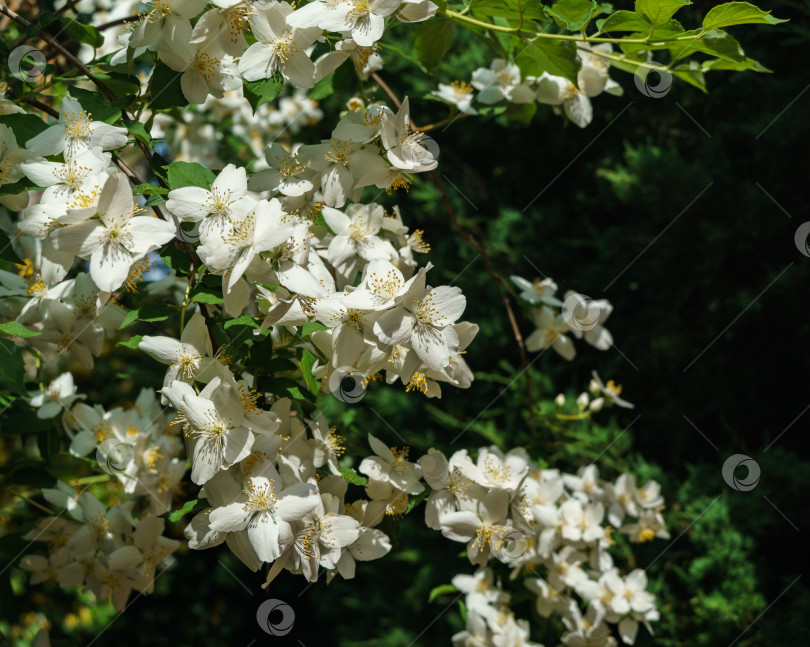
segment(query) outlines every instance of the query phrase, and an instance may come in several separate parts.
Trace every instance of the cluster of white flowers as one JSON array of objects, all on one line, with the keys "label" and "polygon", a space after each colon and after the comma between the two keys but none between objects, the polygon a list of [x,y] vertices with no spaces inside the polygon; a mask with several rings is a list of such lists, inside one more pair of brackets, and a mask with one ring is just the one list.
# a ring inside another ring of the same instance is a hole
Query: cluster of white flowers
[{"label": "cluster of white flowers", "polygon": [[[611,645],[607,623],[617,624],[623,640],[631,644],[638,624],[655,620],[658,612],[640,571],[621,577],[609,553],[611,525],[637,542],[666,536],[657,483],[638,488],[629,474],[605,484],[591,466],[577,475],[536,468],[524,449],[481,448],[475,461],[462,449],[448,459],[435,449],[411,463],[408,447],[395,448],[368,434],[372,454],[352,468],[343,439],[320,412],[264,387],[262,359],[247,366],[238,356],[244,343],[229,334],[231,347],[219,347],[213,322],[238,319],[253,331],[251,350],[269,338],[312,395],[332,392],[343,401],[356,401],[371,382],[384,380],[432,398],[441,396],[441,382],[467,389],[474,377],[463,357],[479,326],[461,320],[467,302],[459,287],[429,285],[430,263],[420,268],[415,255],[430,251],[421,231],[404,225],[398,206],[387,211],[375,198],[410,186],[414,175],[435,170],[439,150],[413,126],[407,96],[397,110],[354,96],[328,139],[315,144],[295,143],[292,137],[324,117],[306,91],[349,59],[362,79],[382,67],[378,44],[389,17],[405,23],[429,19],[438,9],[430,0],[314,0],[300,7],[275,0],[150,0],[143,3],[81,0],[97,27],[145,9],[116,36],[108,30],[98,52],[80,51],[85,61],[106,53],[114,66],[151,52],[179,76],[182,93],[196,107],[174,114],[141,106],[135,116],[174,161],[196,162],[197,176],[175,184],[170,167],[162,187],[134,187],[136,175],[121,159],[131,140],[129,130],[94,118],[76,98],[62,97],[57,121],[24,142],[0,123],[0,187],[26,179],[38,189],[0,196],[1,205],[23,214],[10,234],[20,259],[19,273],[0,270],[0,315],[30,328],[32,348],[70,354],[89,369],[122,324],[134,321],[118,303],[121,290],[136,291],[170,242],[189,256],[190,272],[173,270],[146,290],[180,313],[179,338],[155,334],[128,342],[167,367],[159,389],[144,389],[132,407],[106,410],[79,393],[69,372],[30,393],[27,400],[41,419],[60,417],[74,456],[91,455],[130,500],[110,506],[61,482],[42,493],[64,513],[43,519],[26,538],[49,543],[49,555],[28,555],[20,562],[36,582],[52,579],[65,587],[83,586],[122,609],[131,591],[149,593],[157,570],[180,543],[162,536],[165,522],[187,470],[184,449],[202,502],[184,532],[192,550],[225,545],[254,572],[268,563],[268,583],[285,569],[311,580],[355,577],[356,562],[381,558],[391,550],[391,540],[378,526],[387,517],[398,521],[426,497],[426,524],[453,541],[463,542],[478,574],[453,579],[467,597],[468,629],[453,640],[461,645],[529,645],[529,626],[508,612],[509,597],[486,569],[491,558],[506,564],[536,592],[538,613],[561,615],[568,629],[564,644]],[[551,102],[582,127],[592,118],[588,96],[615,89],[605,59],[583,46],[578,86],[550,75],[522,80],[518,67],[501,59],[473,73],[471,84],[441,85],[437,96],[474,115],[472,104]],[[560,302],[554,282],[514,278],[538,328],[526,341],[528,350],[554,349],[569,360],[575,355],[570,334],[604,350],[613,343],[604,325],[612,306],[569,291]],[[597,411],[606,405],[633,406],[620,398],[620,387],[595,375],[589,391],[577,399],[578,413]],[[250,106],[243,87],[281,77],[290,84],[272,105]],[[226,137],[237,137],[250,151],[240,166],[219,157]],[[191,288],[213,289],[206,273],[223,286],[202,307],[191,301]],[[359,392],[347,400],[342,380],[359,375]],[[154,100],[163,89],[143,74],[139,80]],[[364,498],[346,501],[349,483],[364,486]],[[0,114],[25,112],[1,96]],[[158,165],[137,169],[162,175]],[[214,126],[227,119],[227,136]]]},{"label": "cluster of white flowers", "polygon": [[116,504],[108,508],[88,491],[77,492],[65,483],[58,482],[56,489],[43,489],[46,501],[64,510],[59,515],[41,518],[35,527],[23,537],[27,540],[47,543],[49,548],[47,556],[30,554],[23,557],[19,565],[31,573],[31,582],[36,583],[51,580],[66,588],[83,587],[93,592],[99,601],[109,598],[116,610],[123,610],[132,589],[148,595],[153,590],[156,570],[180,546],[180,542],[163,536],[165,521],[151,514],[136,517],[133,512],[134,501]]},{"label": "cluster of white flowers", "polygon": [[[590,465],[576,474],[565,474],[556,469],[540,469],[532,465],[524,449],[518,448],[505,453],[494,447],[481,448],[474,462],[465,450],[456,451],[449,459],[433,448],[419,460],[423,478],[432,490],[427,500],[426,523],[450,539],[466,543],[470,562],[482,568],[475,577],[457,577],[452,583],[467,596],[467,631],[454,638],[460,645],[530,645],[527,624],[516,622],[508,610],[508,596],[492,585],[492,578],[486,567],[491,557],[513,568],[511,579],[521,577],[536,596],[536,610],[543,616],[562,615],[570,632],[561,639],[564,644],[615,645],[606,623],[617,624],[623,642],[633,644],[639,623],[647,624],[658,618],[654,597],[645,591],[646,577],[640,569],[622,577],[609,551],[614,528],[635,543],[669,537],[662,518],[663,500],[655,480],[637,488],[633,475],[623,474],[613,483],[600,480],[596,466]],[[588,603],[588,615],[583,619],[580,608],[582,602]],[[576,640],[583,631],[589,637],[585,644]]]},{"label": "cluster of white flowers", "polygon": [[485,106],[506,102],[518,104],[537,102],[554,106],[557,112],[561,108],[567,118],[580,127],[585,127],[592,121],[593,111],[590,99],[604,92],[616,95],[622,95],[622,88],[609,77],[609,61],[599,53],[611,54],[612,48],[610,42],[593,46],[586,43],[578,43],[578,53],[581,64],[576,84],[564,77],[552,75],[545,72],[539,77],[528,76],[522,81],[519,66],[502,59],[495,59],[488,68],[480,68],[474,71],[470,82],[456,81],[449,84],[439,84],[435,96],[455,106],[459,112],[471,115],[478,114],[472,103],[476,101]]},{"label": "cluster of white flowers", "polygon": [[512,276],[511,280],[520,290],[520,297],[532,306],[530,316],[537,329],[526,340],[526,348],[531,352],[552,348],[568,361],[575,357],[576,351],[573,341],[568,335],[572,334],[576,339],[584,338],[586,342],[600,350],[608,350],[613,344],[612,335],[603,325],[611,313],[613,308],[608,300],[595,300],[574,291],[567,291],[562,301],[555,296],[558,289],[557,284],[550,278],[535,280],[531,282],[519,276]]}]

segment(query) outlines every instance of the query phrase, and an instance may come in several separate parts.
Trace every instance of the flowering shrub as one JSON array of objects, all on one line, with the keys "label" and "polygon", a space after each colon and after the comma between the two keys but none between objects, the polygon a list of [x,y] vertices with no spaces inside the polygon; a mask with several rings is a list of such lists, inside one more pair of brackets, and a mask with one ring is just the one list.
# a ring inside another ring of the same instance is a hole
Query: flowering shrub
[{"label": "flowering shrub", "polygon": [[[531,626],[510,611],[511,590],[532,594],[540,618],[562,617],[564,645],[634,644],[640,623],[651,632],[659,614],[643,570],[615,563],[613,532],[635,543],[668,538],[659,484],[626,474],[604,481],[593,463],[572,474],[544,466],[523,447],[459,449],[449,456],[431,447],[389,446],[385,426],[367,435],[367,448],[348,442],[323,411],[324,398],[358,404],[370,388],[400,389],[433,399],[445,389],[470,389],[475,375],[463,357],[479,326],[462,319],[468,298],[428,262],[430,232],[409,227],[407,190],[420,182],[434,182],[444,197],[439,145],[428,134],[462,119],[527,122],[547,104],[581,128],[593,121],[593,99],[603,92],[621,94],[620,72],[649,97],[675,78],[705,89],[705,74],[718,70],[762,70],[724,28],[781,21],[745,2],[712,7],[697,28],[687,30],[674,18],[681,0],[640,0],[631,12],[584,0],[566,0],[553,4],[476,1],[464,5],[424,0],[255,1],[158,0],[143,3],[73,2],[30,17],[1,5],[4,23],[47,44],[47,54],[11,41],[0,109],[0,202],[6,210],[1,293],[4,423],[37,442],[6,475],[9,484],[35,485],[48,511],[21,538],[27,543],[15,560],[34,584],[52,579],[64,588],[81,587],[123,612],[134,592],[147,594],[182,542],[167,536],[167,523],[184,522],[187,547],[198,550],[224,545],[251,570],[266,572],[265,589],[285,570],[311,581],[350,578],[393,550],[382,521],[413,522],[418,515],[443,538],[463,544],[472,569],[453,578],[452,590],[464,596],[467,628],[452,639],[457,645],[531,645]],[[613,306],[568,289],[560,300],[554,280],[502,279],[483,246],[459,225],[448,201],[448,214],[464,240],[480,252],[499,292],[522,356],[551,348],[570,361],[577,339],[604,351],[614,343],[605,325]],[[473,30],[491,49],[491,63],[464,79],[443,79],[429,97],[397,97],[382,78],[386,56],[402,56],[428,71],[451,49],[456,27]],[[60,356],[71,356],[90,372],[112,343],[140,352],[139,362],[160,364],[165,376],[123,407],[78,392],[73,375],[58,368]],[[588,390],[572,402],[560,395],[547,415],[557,420],[586,419],[611,406],[632,408],[614,382],[594,374]],[[417,108],[424,99],[447,104],[447,118],[421,127]],[[523,341],[509,296],[512,288],[537,330]],[[385,33],[395,27],[414,32],[410,54],[386,46]],[[346,99],[341,114],[323,114],[317,102],[334,94]],[[329,139],[300,141],[321,121],[331,132]],[[528,379],[525,424],[532,427],[537,413]]]}]

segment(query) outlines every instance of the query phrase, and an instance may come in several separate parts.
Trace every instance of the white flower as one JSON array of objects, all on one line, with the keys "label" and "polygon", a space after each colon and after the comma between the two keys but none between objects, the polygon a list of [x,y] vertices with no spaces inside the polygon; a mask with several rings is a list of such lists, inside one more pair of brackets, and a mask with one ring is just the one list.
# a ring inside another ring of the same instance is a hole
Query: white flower
[{"label": "white flower", "polygon": [[189,384],[177,380],[161,391],[182,416],[186,428],[185,433],[190,442],[189,454],[192,458],[192,468],[191,479],[198,484],[202,484],[210,480],[220,469],[227,469],[232,465],[242,460],[250,453],[254,440],[254,436],[245,417],[238,395],[216,403],[210,399],[221,383],[220,378],[216,378],[198,395]]},{"label": "white flower", "polygon": [[513,275],[509,278],[520,290],[520,298],[521,298],[532,304],[543,304],[556,307],[562,306],[562,302],[554,296],[558,288],[557,284],[550,278],[542,279],[536,279],[531,282],[519,276]]},{"label": "white flower", "polygon": [[317,0],[297,10],[290,19],[290,24],[294,26],[309,26],[316,25],[324,30],[343,33],[350,33],[353,40],[362,47],[371,46],[382,37],[385,24],[385,18],[395,12],[400,6],[402,0],[337,0],[325,1]]},{"label": "white flower", "polygon": [[535,95],[538,102],[555,106],[562,106],[567,117],[577,125],[583,128],[591,122],[593,117],[592,105],[587,95],[579,90],[571,81],[563,77],[551,75],[545,72],[536,82]]},{"label": "white flower", "polygon": [[171,68],[177,71],[183,71],[193,57],[195,48],[191,41],[193,32],[190,19],[196,17],[207,4],[206,0],[149,0],[145,3],[148,10],[129,38],[129,48],[149,48],[157,51],[161,60]]},{"label": "white flower", "polygon": [[55,249],[65,251],[90,260],[90,275],[100,290],[111,292],[123,285],[133,263],[173,238],[175,234],[174,225],[152,216],[134,216],[134,202],[127,178],[121,173],[115,173],[107,179],[99,199],[98,214],[100,221],[93,219],[58,229],[52,235]]},{"label": "white flower", "polygon": [[62,101],[59,122],[28,141],[27,148],[37,155],[55,155],[66,151],[70,155],[97,148],[110,150],[123,147],[127,141],[127,129],[112,126],[103,122],[92,120],[90,114],[84,110],[78,101],[66,96]]},{"label": "white flower", "polygon": [[286,20],[293,10],[289,4],[274,0],[266,5],[254,5],[256,13],[251,16],[250,23],[251,29],[258,42],[251,45],[241,57],[238,66],[240,74],[248,81],[255,81],[269,78],[277,71],[294,85],[303,88],[310,88],[314,85],[315,67],[305,50],[320,36],[320,29],[313,27],[299,29],[288,25]]},{"label": "white flower", "polygon": [[409,113],[409,99],[405,97],[394,119],[387,113],[382,113],[382,128],[380,134],[381,140],[387,152],[387,157],[390,163],[398,168],[415,172],[423,172],[435,169],[438,163],[433,153],[421,143],[424,137],[423,132],[412,132]]},{"label": "white flower", "polygon": [[466,299],[457,287],[443,286],[431,288],[425,286],[425,269],[417,274],[398,306],[382,314],[374,325],[374,332],[383,343],[391,345],[402,345],[413,349],[425,365],[435,370],[439,371],[449,364],[451,356],[456,354],[459,343],[458,335],[452,325],[462,314],[466,305]]},{"label": "white flower", "polygon": [[589,388],[594,395],[601,395],[607,400],[608,404],[615,404],[616,406],[633,409],[634,405],[619,397],[622,391],[622,386],[617,384],[613,380],[609,380],[606,384],[602,382],[596,371],[593,371],[591,383]]},{"label": "white flower", "polygon": [[257,203],[251,212],[241,218],[231,218],[230,230],[222,240],[210,236],[205,243],[198,248],[198,253],[206,264],[217,270],[230,270],[227,289],[231,290],[259,253],[275,249],[287,241],[293,235],[295,228],[291,218],[284,212],[278,199],[274,198],[270,201],[262,200]]},{"label": "white flower", "polygon": [[504,100],[515,103],[532,103],[535,98],[534,93],[526,83],[521,83],[519,67],[502,59],[495,59],[489,68],[479,68],[473,72],[471,82],[472,86],[481,92],[476,98],[483,104],[494,104]]},{"label": "white flower", "polygon": [[438,91],[434,91],[433,94],[443,100],[456,106],[459,112],[471,115],[477,114],[477,111],[471,106],[474,99],[474,88],[469,84],[463,81],[454,81],[449,84],[438,84]]},{"label": "white flower", "polygon": [[107,178],[105,170],[110,164],[110,154],[87,148],[73,155],[66,152],[64,163],[41,160],[35,160],[23,163],[20,167],[27,177],[40,187],[47,187],[40,198],[42,206],[55,202],[68,203],[73,197],[100,191]]},{"label": "white flower", "polygon": [[47,388],[33,395],[30,400],[30,405],[37,408],[37,418],[45,419],[54,417],[71,406],[74,401],[83,396],[77,395],[77,390],[71,372],[66,372],[54,379]]},{"label": "white flower", "polygon": [[213,356],[212,345],[205,319],[201,313],[195,312],[185,326],[179,340],[172,337],[144,335],[139,344],[139,348],[158,361],[169,366],[164,379],[164,386],[169,386],[176,380],[187,382],[197,381],[208,382],[213,378],[221,364]]},{"label": "white flower", "polygon": [[374,480],[390,484],[399,490],[414,495],[418,494],[424,490],[424,486],[420,482],[421,470],[420,466],[407,460],[409,448],[406,447],[400,450],[388,447],[370,433],[368,439],[375,456],[364,458],[359,467],[359,471]]},{"label": "white flower", "polygon": [[362,261],[386,260],[391,262],[397,258],[397,253],[389,241],[381,239],[378,235],[383,224],[384,210],[382,206],[375,204],[354,204],[347,207],[345,213],[331,207],[323,207],[322,214],[325,221],[336,235],[328,245],[327,258],[331,265],[351,282],[359,268],[365,265]]},{"label": "white flower", "polygon": [[568,360],[572,360],[576,352],[572,340],[565,335],[571,330],[560,315],[555,315],[554,311],[545,306],[531,310],[531,316],[537,329],[526,339],[526,347],[531,353],[551,347],[563,357]]},{"label": "white flower", "polygon": [[253,201],[246,199],[247,187],[246,169],[229,164],[222,170],[214,181],[209,190],[200,187],[190,186],[169,191],[166,208],[183,221],[202,222],[200,226],[201,239],[205,242],[208,235],[219,236],[226,231],[230,221],[244,216],[251,207]]},{"label": "white flower", "polygon": [[251,546],[260,560],[267,562],[274,562],[293,541],[293,532],[290,524],[302,519],[316,508],[321,501],[316,486],[308,483],[296,483],[282,490],[282,479],[271,463],[267,461],[261,469],[247,478],[241,495],[230,504],[213,509],[209,516],[211,529],[222,532],[233,532],[247,529],[247,536]]}]

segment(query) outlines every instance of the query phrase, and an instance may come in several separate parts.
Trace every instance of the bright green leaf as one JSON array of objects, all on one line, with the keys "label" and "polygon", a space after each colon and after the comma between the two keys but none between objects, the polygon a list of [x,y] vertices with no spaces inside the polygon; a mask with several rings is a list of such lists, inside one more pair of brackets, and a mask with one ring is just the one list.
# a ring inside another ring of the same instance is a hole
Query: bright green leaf
[{"label": "bright green leaf", "polygon": [[636,12],[646,17],[652,24],[657,25],[667,21],[672,18],[677,11],[683,7],[691,4],[690,0],[636,0],[635,5]]},{"label": "bright green leaf", "polygon": [[343,477],[348,483],[364,487],[367,485],[367,478],[360,475],[354,470],[350,468],[343,467],[339,467],[339,471]]},{"label": "bright green leaf", "polygon": [[168,165],[168,174],[167,172],[168,183],[172,189],[182,188],[188,186],[194,186],[209,189],[215,178],[215,174],[209,169],[195,162],[190,162],[176,161]]},{"label": "bright green leaf", "polygon": [[574,31],[578,31],[586,26],[590,20],[593,13],[597,6],[593,0],[561,0],[548,9],[548,13],[564,22],[569,30]]},{"label": "bright green leaf", "polygon": [[762,10],[748,2],[729,2],[712,8],[703,19],[702,25],[704,30],[708,30],[743,24],[778,24],[787,21],[773,17],[770,13]]},{"label": "bright green leaf", "polygon": [[10,322],[0,324],[0,332],[13,336],[17,336],[23,338],[35,337],[41,334],[41,332],[31,330],[16,321],[12,321]]}]

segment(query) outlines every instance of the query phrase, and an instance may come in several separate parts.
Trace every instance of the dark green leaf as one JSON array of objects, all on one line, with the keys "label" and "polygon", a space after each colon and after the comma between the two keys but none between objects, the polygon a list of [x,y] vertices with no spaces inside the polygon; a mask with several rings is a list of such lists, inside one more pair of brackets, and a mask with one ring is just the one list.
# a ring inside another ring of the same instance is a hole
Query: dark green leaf
[{"label": "dark green leaf", "polygon": [[124,123],[127,129],[135,138],[150,146],[152,142],[152,138],[142,122],[135,120],[124,120]]},{"label": "dark green leaf", "polygon": [[333,83],[335,74],[333,71],[316,83],[308,95],[309,98],[313,100],[321,100],[329,96],[334,93],[334,87]]},{"label": "dark green leaf", "polygon": [[312,375],[312,370],[318,358],[310,351],[306,349],[301,349],[299,360],[301,371],[304,379],[310,391],[314,394],[318,394],[321,387],[321,381]]},{"label": "dark green leaf", "polygon": [[458,589],[451,584],[443,584],[432,589],[429,594],[428,603],[432,602],[437,598],[444,595],[454,594],[458,594]]},{"label": "dark green leaf", "polygon": [[154,69],[150,83],[150,88],[151,96],[150,107],[157,109],[166,109],[174,107],[183,107],[189,105],[182,91],[180,79],[183,72],[176,72],[162,63],[158,63]]},{"label": "dark green leaf", "polygon": [[251,82],[243,81],[244,93],[254,111],[261,105],[274,100],[282,90],[284,84],[284,80],[280,73],[276,72],[271,78]]},{"label": "dark green leaf", "polygon": [[435,68],[449,50],[452,44],[455,27],[455,22],[443,16],[436,16],[431,19],[420,23],[415,32],[413,43],[414,51],[420,60],[428,70]]},{"label": "dark green leaf", "polygon": [[691,4],[690,0],[636,0],[635,5],[636,12],[644,16],[649,20],[651,24],[658,25],[671,19],[676,12],[683,7]]},{"label": "dark green leaf", "polygon": [[0,384],[15,393],[21,395],[27,395],[24,382],[25,375],[24,362],[19,348],[13,341],[4,338],[0,338]]},{"label": "dark green leaf", "polygon": [[572,83],[576,83],[580,64],[577,54],[577,48],[573,43],[567,42],[538,39],[525,49],[516,61],[520,68],[523,76],[539,76],[544,72],[569,79]]},{"label": "dark green leaf", "polygon": [[223,328],[227,330],[228,329],[235,326],[245,326],[254,329],[259,327],[259,325],[251,315],[247,314],[244,314],[234,319],[232,319],[224,323]]},{"label": "dark green leaf", "polygon": [[64,17],[60,19],[64,33],[71,39],[77,42],[87,44],[94,48],[100,47],[104,41],[102,34],[92,25],[82,23],[70,18]]},{"label": "dark green leaf", "polygon": [[37,116],[32,114],[11,114],[9,115],[0,115],[0,123],[10,127],[16,138],[18,146],[24,146],[30,139],[44,131],[50,126]]}]

